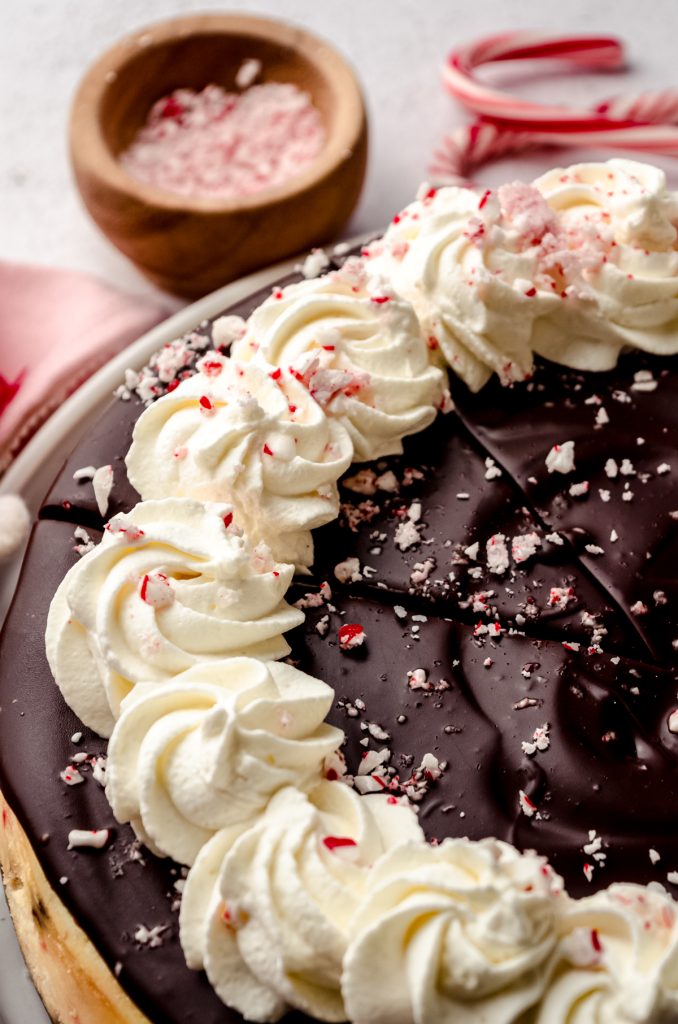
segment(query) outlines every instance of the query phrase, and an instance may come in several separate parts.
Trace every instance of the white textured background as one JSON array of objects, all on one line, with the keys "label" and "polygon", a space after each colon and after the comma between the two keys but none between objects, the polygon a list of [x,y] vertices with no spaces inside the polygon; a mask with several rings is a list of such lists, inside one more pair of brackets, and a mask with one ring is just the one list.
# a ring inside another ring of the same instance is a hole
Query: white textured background
[{"label": "white textured background", "polygon": [[[630,69],[624,74],[540,77],[524,68],[491,76],[530,98],[588,103],[622,91],[677,85],[678,0],[461,0],[241,0],[230,9],[282,16],[326,36],[351,60],[364,85],[371,121],[371,151],[366,190],[346,235],[379,227],[415,193],[436,142],[463,117],[442,89],[438,71],[446,52],[456,44],[484,33],[519,28],[620,35],[628,44]],[[151,290],[129,263],[100,236],[81,206],[70,176],[66,146],[66,119],[75,86],[90,60],[120,36],[170,14],[226,8],[215,0],[0,0],[0,257],[89,270],[138,292]],[[0,1024],[47,1024],[47,1019],[26,977],[0,893]],[[530,176],[568,156],[541,154],[488,169],[485,176],[489,184],[519,174]]]},{"label": "white textured background", "polygon": [[[541,79],[525,70],[502,71],[501,79],[526,96],[588,102],[628,89],[656,87],[677,82],[676,49],[678,2],[671,0],[497,0],[241,0],[230,8],[288,18],[327,37],[351,60],[364,86],[371,120],[371,153],[366,189],[347,234],[377,227],[411,197],[423,177],[435,142],[463,116],[440,86],[439,67],[449,48],[478,34],[522,27],[561,31],[618,34],[629,43],[629,73]],[[88,269],[136,290],[149,289],[130,265],[98,233],[81,206],[70,176],[66,146],[66,122],[70,101],[79,78],[90,61],[119,36],[170,14],[229,7],[214,0],[2,0],[0,43],[0,257]],[[488,182],[519,171],[530,174],[559,158],[542,155],[487,171]]]}]

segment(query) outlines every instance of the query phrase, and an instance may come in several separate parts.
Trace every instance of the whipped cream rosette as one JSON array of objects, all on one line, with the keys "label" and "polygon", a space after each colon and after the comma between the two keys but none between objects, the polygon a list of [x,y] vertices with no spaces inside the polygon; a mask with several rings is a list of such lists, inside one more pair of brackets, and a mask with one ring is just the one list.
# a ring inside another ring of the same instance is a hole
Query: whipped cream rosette
[{"label": "whipped cream rosette", "polygon": [[581,164],[549,171],[534,182],[557,219],[557,230],[543,241],[539,259],[542,269],[556,278],[563,298],[552,315],[535,323],[534,347],[537,352],[559,363],[585,370],[605,370],[613,367],[622,349],[635,348],[661,355],[678,353],[678,194],[667,189],[665,173],[658,168],[628,160],[615,159],[604,163]]},{"label": "whipped cream rosette", "polygon": [[443,398],[444,374],[430,363],[427,344],[412,306],[399,297],[385,281],[368,280],[361,261],[352,258],[341,270],[277,290],[249,318],[246,335],[234,346],[234,358],[254,361],[262,365],[289,368],[303,380],[312,395],[331,417],[344,424],[353,442],[356,462],[402,452],[402,439],[427,427],[433,420]]},{"label": "whipped cream rosette", "polygon": [[282,634],[303,621],[303,614],[283,601],[293,574],[293,565],[275,562],[264,546],[252,548],[234,525],[231,506],[181,499],[141,502],[128,514],[117,514],[107,525],[102,541],[69,570],[53,599],[47,623],[46,644],[49,665],[67,703],[84,723],[104,736],[110,735],[123,698],[139,683],[161,683],[196,665],[239,654],[268,659],[284,657],[290,650]]},{"label": "whipped cream rosette", "polygon": [[222,830],[202,849],[188,877],[183,894],[180,921],[181,942],[190,967],[203,968],[221,999],[251,1021],[276,1021],[292,1006],[321,1021],[345,1021],[346,1013],[340,990],[342,960],[352,933],[351,919],[365,893],[370,869],[382,854],[399,842],[424,839],[413,811],[405,804],[383,795],[362,797],[340,782],[322,782],[307,796],[290,787],[275,794],[261,820],[247,832],[237,828]]},{"label": "whipped cream rosette", "polygon": [[659,888],[627,884],[613,884],[606,890],[570,903],[559,924],[560,940],[554,958],[550,983],[536,1018],[536,1024],[655,1024],[667,1024],[678,1019],[678,907],[673,899]]},{"label": "whipped cream rosette", "polygon": [[236,520],[253,543],[266,542],[277,556],[306,567],[313,560],[310,530],[331,520],[338,514],[337,480],[350,464],[354,449],[344,426],[327,416],[305,386],[286,369],[269,370],[235,362],[215,353],[201,360],[196,374],[182,381],[174,390],[149,406],[138,419],[126,461],[129,478],[143,498],[190,497],[203,501],[232,501]]},{"label": "whipped cream rosette", "polygon": [[525,379],[532,371],[532,335],[535,320],[559,305],[550,279],[539,280],[537,252],[540,238],[551,229],[556,220],[540,193],[526,185],[509,185],[483,195],[470,189],[455,187],[433,189],[396,216],[382,239],[369,246],[368,271],[384,276],[396,291],[413,304],[423,330],[430,342],[439,346],[448,364],[474,390],[479,390],[495,371],[504,383]]},{"label": "whipped cream rosette", "polygon": [[535,854],[520,854],[515,848],[491,838],[476,842],[449,838],[438,846],[411,843],[392,850],[375,865],[367,886],[367,896],[351,922],[351,940],[345,959],[342,985],[349,1019],[356,1024],[476,1024],[481,1020],[490,1024],[506,1024],[523,1019],[522,1015],[539,1000],[548,980],[549,957],[556,943],[556,919],[564,898],[561,879]]},{"label": "whipped cream rosette", "polygon": [[342,744],[343,732],[323,722],[334,698],[331,687],[287,664],[236,657],[219,662],[198,664],[161,686],[140,683],[124,700],[108,748],[106,795],[119,822],[131,821],[138,836],[156,853],[166,854],[183,864],[192,864],[200,850],[217,830],[233,824],[253,821],[276,791],[288,785],[307,790],[319,782],[322,762]]}]

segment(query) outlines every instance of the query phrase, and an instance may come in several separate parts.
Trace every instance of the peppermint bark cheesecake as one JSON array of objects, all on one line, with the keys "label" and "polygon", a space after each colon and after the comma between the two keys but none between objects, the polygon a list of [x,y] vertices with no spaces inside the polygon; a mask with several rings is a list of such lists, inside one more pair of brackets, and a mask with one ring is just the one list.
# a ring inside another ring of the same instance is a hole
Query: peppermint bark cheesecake
[{"label": "peppermint bark cheesecake", "polygon": [[2,864],[17,929],[35,980],[54,1019],[99,1022],[351,1021],[355,1024],[646,1022],[678,1020],[678,840],[671,813],[678,795],[676,420],[678,416],[678,206],[658,170],[628,161],[554,171],[535,182],[486,193],[457,188],[427,190],[360,254],[337,260],[320,278],[290,278],[164,348],[140,374],[130,374],[96,429],[76,445],[45,499],[0,646],[0,785],[3,795]]}]

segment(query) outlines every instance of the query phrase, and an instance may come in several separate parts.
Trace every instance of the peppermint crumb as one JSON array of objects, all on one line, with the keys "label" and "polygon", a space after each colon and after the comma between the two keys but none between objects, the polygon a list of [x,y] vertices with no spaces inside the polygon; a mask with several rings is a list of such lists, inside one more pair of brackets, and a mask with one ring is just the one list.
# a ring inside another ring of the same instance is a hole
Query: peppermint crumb
[{"label": "peppermint crumb", "polygon": [[619,471],[617,462],[612,458],[608,458],[605,463],[604,470],[608,478],[612,479],[617,477]]},{"label": "peppermint crumb", "polygon": [[157,948],[163,945],[164,938],[163,933],[167,931],[169,926],[165,925],[158,925],[154,926],[150,929],[143,925],[139,925],[134,933],[134,940],[141,945],[151,948]]},{"label": "peppermint crumb", "polygon": [[429,687],[426,669],[418,668],[407,672],[407,682],[410,689],[415,690],[428,689]]},{"label": "peppermint crumb", "polygon": [[112,490],[114,481],[114,476],[113,469],[110,464],[97,468],[92,478],[92,484],[96,501],[100,514],[105,517],[108,510],[110,494]]},{"label": "peppermint crumb", "polygon": [[505,573],[509,566],[509,555],[504,534],[495,534],[486,542],[486,553],[488,570],[492,573],[499,575]]},{"label": "peppermint crumb", "polygon": [[610,541],[613,543],[617,542],[618,538],[618,534],[616,530],[612,528],[610,535]]},{"label": "peppermint crumb", "polygon": [[604,549],[598,545],[592,544],[586,544],[585,549],[589,554],[594,555],[600,555],[604,554]]},{"label": "peppermint crumb", "polygon": [[407,615],[406,609],[401,605],[395,605],[393,609],[396,617],[401,620],[406,619]]},{"label": "peppermint crumb", "polygon": [[391,737],[389,733],[376,723],[367,723],[367,730],[372,738],[380,742],[385,742],[391,739]]},{"label": "peppermint crumb", "polygon": [[75,470],[73,474],[73,480],[78,483],[92,480],[96,472],[96,467],[91,465],[84,467]]},{"label": "peppermint crumb", "polygon": [[671,465],[667,463],[663,463],[658,466],[656,471],[658,475],[663,475],[668,474],[671,470]]},{"label": "peppermint crumb", "polygon": [[660,861],[661,857],[658,851],[650,847],[649,852],[649,857],[652,864],[655,865]]},{"label": "peppermint crumb", "polygon": [[108,829],[92,830],[85,830],[75,829],[68,832],[68,849],[85,848],[101,849],[107,844],[110,834]]},{"label": "peppermint crumb", "polygon": [[315,278],[321,275],[324,270],[329,266],[330,262],[329,258],[325,252],[320,248],[315,248],[307,255],[302,263],[295,266],[295,270],[300,273],[304,278],[309,279]]},{"label": "peppermint crumb", "polygon": [[512,705],[513,710],[524,710],[530,708],[535,707],[539,705],[539,701],[535,698],[529,697],[525,697],[520,700]]},{"label": "peppermint crumb", "polygon": [[611,492],[606,489],[599,489],[599,496],[603,502],[608,503],[611,499]]},{"label": "peppermint crumb", "polygon": [[538,533],[534,532],[513,537],[511,547],[511,553],[515,563],[519,564],[527,560],[533,556],[541,546],[541,539]]},{"label": "peppermint crumb", "polygon": [[72,765],[66,768],[59,773],[60,779],[68,786],[74,786],[82,783],[85,781],[84,777],[77,768]]},{"label": "peppermint crumb", "polygon": [[486,473],[485,471],[485,479],[489,481],[498,478],[502,476],[502,471],[491,457],[487,457],[485,460]]},{"label": "peppermint crumb", "polygon": [[564,540],[561,535],[556,532],[551,533],[547,534],[545,539],[550,543],[560,546],[564,546]]},{"label": "peppermint crumb", "polygon": [[375,482],[377,489],[388,493],[394,493],[398,491],[399,487],[398,479],[392,471],[386,471],[376,478]]},{"label": "peppermint crumb", "polygon": [[545,463],[549,473],[558,472],[562,474],[566,474],[572,472],[575,467],[575,443],[572,441],[568,441],[554,445],[546,456]]},{"label": "peppermint crumb", "polygon": [[346,623],[340,627],[338,634],[339,646],[342,651],[349,651],[361,646],[365,643],[366,638],[366,634],[362,626],[356,623]]},{"label": "peppermint crumb", "polygon": [[569,489],[569,494],[574,497],[580,497],[588,494],[590,485],[588,481],[580,481],[582,482],[573,483]]},{"label": "peppermint crumb", "polygon": [[466,501],[464,500],[469,500],[470,496],[471,495],[467,492],[458,492],[456,495],[456,499]]},{"label": "peppermint crumb", "polygon": [[550,745],[549,728],[548,722],[535,729],[530,741],[523,741],[521,745],[523,752],[528,756],[532,756],[539,752],[547,751]]},{"label": "peppermint crumb", "polygon": [[486,657],[483,662],[483,666],[486,668],[490,668],[493,664],[493,659],[489,657]]},{"label": "peppermint crumb", "polygon": [[652,392],[657,388],[658,384],[649,370],[639,370],[634,375],[634,382],[631,386],[631,390],[642,392]]},{"label": "peppermint crumb", "polygon": [[68,878],[69,877],[64,875],[59,878],[59,884],[63,886],[67,884],[69,880]]},{"label": "peppermint crumb", "polygon": [[635,468],[632,462],[627,458],[622,460],[621,465],[619,469],[620,474],[627,476],[633,475],[637,474]]},{"label": "peppermint crumb", "polygon": [[246,325],[245,321],[242,317],[235,315],[228,315],[217,318],[212,325],[212,334],[213,344],[215,348],[225,348],[229,347],[237,340],[244,336],[246,329]]},{"label": "peppermint crumb", "polygon": [[76,744],[80,742],[82,738],[82,732],[78,731],[73,734],[70,739],[72,743]]},{"label": "peppermint crumb", "polygon": [[479,546],[479,542],[476,542],[464,548],[464,553],[469,559],[476,560],[478,556]]},{"label": "peppermint crumb", "polygon": [[417,527],[411,519],[400,522],[396,528],[394,536],[394,541],[397,547],[402,551],[406,550],[420,542],[421,538]]},{"label": "peppermint crumb", "polygon": [[630,608],[631,613],[637,616],[642,616],[648,614],[648,606],[638,599]]},{"label": "peppermint crumb", "polygon": [[526,793],[522,790],[519,790],[519,806],[521,811],[526,817],[531,818],[535,816],[539,817],[536,806]]},{"label": "peppermint crumb", "polygon": [[315,628],[316,632],[322,637],[326,636],[329,630],[330,622],[329,615],[325,615],[315,623]]},{"label": "peppermint crumb", "polygon": [[360,571],[360,564],[358,558],[354,557],[350,557],[334,566],[334,575],[336,579],[343,583],[350,582],[359,582],[363,577]]},{"label": "peppermint crumb", "polygon": [[676,709],[670,713],[668,721],[668,728],[671,733],[678,736],[678,709]]},{"label": "peppermint crumb", "polygon": [[596,413],[595,422],[597,426],[602,426],[607,425],[610,421],[609,416],[604,407],[601,406]]},{"label": "peppermint crumb", "polygon": [[672,885],[678,885],[678,871],[672,871],[667,873],[667,881]]},{"label": "peppermint crumb", "polygon": [[255,58],[244,59],[235,75],[235,84],[240,89],[245,89],[252,85],[261,72],[262,66],[261,61]]}]

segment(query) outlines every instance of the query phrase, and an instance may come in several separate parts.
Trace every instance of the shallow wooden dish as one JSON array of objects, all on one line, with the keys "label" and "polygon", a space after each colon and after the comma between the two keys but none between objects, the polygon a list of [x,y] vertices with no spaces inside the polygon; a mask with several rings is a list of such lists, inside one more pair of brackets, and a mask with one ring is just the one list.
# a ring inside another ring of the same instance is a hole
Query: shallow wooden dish
[{"label": "shallow wooden dish", "polygon": [[[181,17],[156,24],[117,43],[92,65],[80,83],[71,111],[70,146],[73,169],[85,206],[108,239],[135,263],[139,270],[161,288],[188,297],[196,298],[252,270],[332,238],[348,219],[359,197],[366,167],[367,125],[362,93],[352,70],[330,45],[302,30],[274,20],[226,14]],[[132,179],[121,167],[116,156],[129,145],[156,100],[181,86],[201,88],[212,82],[235,90],[234,78],[243,60],[256,57],[263,64],[260,80],[292,82],[310,94],[325,123],[327,138],[323,151],[312,165],[285,184],[240,200],[194,199],[163,192]]]}]

